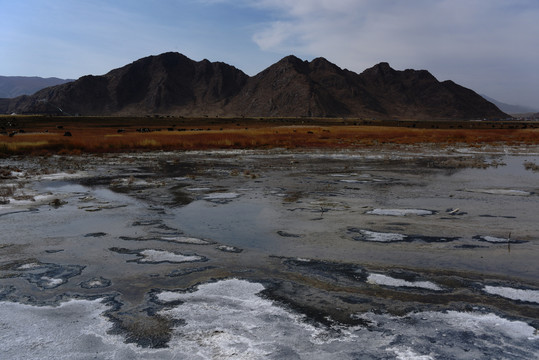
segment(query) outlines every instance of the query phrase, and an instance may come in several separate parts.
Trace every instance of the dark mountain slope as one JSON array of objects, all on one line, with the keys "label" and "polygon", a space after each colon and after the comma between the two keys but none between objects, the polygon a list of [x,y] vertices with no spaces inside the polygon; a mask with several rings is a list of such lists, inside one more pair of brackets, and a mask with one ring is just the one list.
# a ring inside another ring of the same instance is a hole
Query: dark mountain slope
[{"label": "dark mountain slope", "polygon": [[450,81],[440,82],[426,70],[414,70],[396,71],[386,63],[381,63],[359,74],[340,68],[321,57],[309,62],[293,56],[288,56],[252,77],[227,64],[205,60],[197,62],[177,53],[166,53],[156,56],[146,57],[101,76],[85,76],[73,82],[44,89],[31,96],[25,96],[0,102],[0,112],[9,113],[59,113],[92,115],[149,114],[168,114],[194,116],[210,115],[240,116],[323,117],[431,118],[504,118],[508,116],[474,92]]},{"label": "dark mountain slope", "polygon": [[186,114],[208,111],[220,111],[230,98],[239,92],[249,77],[236,68],[220,62],[212,63],[206,60],[195,62],[178,53],[166,53],[160,55],[143,58],[121,68],[113,70],[102,76],[85,76],[71,83],[44,89],[31,96],[13,99],[6,112],[28,113],[37,112],[53,112],[58,109],[67,114],[101,115],[120,114],[175,113],[180,112]]},{"label": "dark mountain slope", "polygon": [[237,112],[244,108],[245,113],[254,116],[309,116],[320,117],[355,116],[378,113],[383,110],[375,99],[357,83],[357,74],[342,69],[322,58],[317,58],[311,62],[303,61],[293,56],[288,56],[250,79],[245,87],[232,103],[230,109]]},{"label": "dark mountain slope", "polygon": [[419,119],[424,118],[454,118],[458,119],[479,118],[504,118],[509,117],[488,101],[483,101],[482,97],[471,90],[458,85],[451,81],[440,82],[426,70],[411,70],[397,71],[393,69],[386,63],[380,63],[360,74],[361,83],[369,92],[375,96],[390,116]]}]

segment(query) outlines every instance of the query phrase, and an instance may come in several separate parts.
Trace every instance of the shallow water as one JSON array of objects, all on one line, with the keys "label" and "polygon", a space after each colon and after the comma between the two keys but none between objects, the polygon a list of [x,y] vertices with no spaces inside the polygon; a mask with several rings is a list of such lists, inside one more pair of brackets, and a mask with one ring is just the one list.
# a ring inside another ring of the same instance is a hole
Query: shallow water
[{"label": "shallow water", "polygon": [[[475,154],[466,149],[410,151],[381,148],[374,151],[313,152],[255,151],[168,153],[52,158],[45,165],[30,159],[9,159],[21,172],[3,183],[18,184],[10,202],[0,206],[0,309],[3,329],[0,350],[11,358],[87,358],[93,354],[101,358],[330,358],[533,358],[538,353],[539,235],[539,173],[524,169],[524,161],[539,163],[539,156],[508,149]],[[38,174],[46,165],[47,175]],[[63,331],[46,332],[53,327]]]}]

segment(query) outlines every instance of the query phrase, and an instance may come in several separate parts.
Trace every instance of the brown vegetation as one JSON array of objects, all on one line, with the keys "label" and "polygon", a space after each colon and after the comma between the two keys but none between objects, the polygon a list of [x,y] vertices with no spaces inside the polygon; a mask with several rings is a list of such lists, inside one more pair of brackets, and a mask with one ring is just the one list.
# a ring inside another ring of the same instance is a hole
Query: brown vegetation
[{"label": "brown vegetation", "polygon": [[[47,154],[51,153],[68,154],[118,152],[153,150],[186,150],[239,148],[246,149],[269,148],[343,148],[366,147],[381,144],[399,144],[408,145],[424,143],[446,145],[461,143],[475,145],[503,143],[504,144],[539,144],[539,129],[528,126],[508,126],[500,128],[490,128],[483,125],[465,126],[470,128],[440,128],[442,123],[396,123],[387,123],[393,126],[354,125],[350,122],[339,122],[335,120],[313,121],[303,119],[292,121],[264,119],[236,121],[221,119],[194,119],[188,120],[166,119],[151,121],[145,118],[105,120],[100,118],[72,120],[43,118],[42,120],[28,119],[24,122],[25,131],[7,130],[4,135],[0,135],[0,154]],[[181,126],[170,124],[176,120]],[[70,132],[73,136],[65,136],[65,132]],[[152,125],[142,127],[143,123]]]}]

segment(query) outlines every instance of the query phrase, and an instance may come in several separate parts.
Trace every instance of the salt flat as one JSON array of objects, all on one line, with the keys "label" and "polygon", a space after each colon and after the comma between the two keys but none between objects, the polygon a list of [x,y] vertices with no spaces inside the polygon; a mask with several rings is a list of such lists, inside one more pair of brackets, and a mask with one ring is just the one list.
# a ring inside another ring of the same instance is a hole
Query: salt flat
[{"label": "salt flat", "polygon": [[292,151],[280,150],[174,152],[9,158],[1,166],[14,168],[9,179],[0,180],[5,195],[0,206],[0,307],[2,332],[0,350],[11,359],[38,358],[172,358],[180,356],[191,358],[423,358],[532,358],[538,354],[539,305],[536,300],[539,289],[539,232],[536,215],[539,211],[539,173],[524,168],[525,161],[539,163],[539,151],[529,148],[402,148],[382,147],[365,150]]}]

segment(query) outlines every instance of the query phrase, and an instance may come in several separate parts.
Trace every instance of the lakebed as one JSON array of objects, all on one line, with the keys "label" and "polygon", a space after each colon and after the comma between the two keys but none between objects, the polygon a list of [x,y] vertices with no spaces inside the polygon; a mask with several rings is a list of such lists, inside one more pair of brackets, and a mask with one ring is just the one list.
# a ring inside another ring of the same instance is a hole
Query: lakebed
[{"label": "lakebed", "polygon": [[157,152],[69,156],[11,157],[2,161],[0,220],[0,273],[1,351],[10,358],[310,358],[420,358],[532,358],[539,353],[539,266],[536,260],[539,254],[539,174],[532,165],[539,164],[539,150],[536,146],[438,147],[434,144],[413,146],[390,145],[351,150],[238,150]]}]

